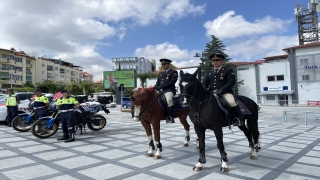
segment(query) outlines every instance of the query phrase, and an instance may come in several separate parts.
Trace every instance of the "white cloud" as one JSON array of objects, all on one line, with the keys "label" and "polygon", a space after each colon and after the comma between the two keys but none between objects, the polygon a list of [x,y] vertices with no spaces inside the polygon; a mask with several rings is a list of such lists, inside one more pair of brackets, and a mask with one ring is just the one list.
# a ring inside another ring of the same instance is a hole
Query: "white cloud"
[{"label": "white cloud", "polygon": [[281,31],[285,31],[287,25],[293,22],[293,20],[283,20],[278,18],[274,18],[270,16],[268,16],[262,19],[258,19],[253,22],[248,21],[241,15],[235,15],[235,11],[228,11],[214,19],[215,20],[205,22],[203,26],[205,27],[207,36],[214,35],[220,39],[235,38],[243,36],[258,34],[263,34],[273,32]]},{"label": "white cloud", "polygon": [[184,67],[189,66],[198,65],[200,60],[193,57],[196,52],[200,52],[201,51],[192,50],[194,51],[189,51],[186,49],[180,49],[177,45],[169,43],[170,42],[166,42],[164,43],[153,45],[148,45],[142,48],[137,48],[134,53],[134,55],[140,57],[144,57],[146,56],[156,60],[157,64],[156,66],[160,68],[160,64],[159,59],[164,58],[170,59],[174,62],[171,63],[177,67]]},{"label": "white cloud", "polygon": [[104,58],[95,51],[96,47],[102,45],[107,48],[113,44],[107,40],[112,37],[118,37],[121,42],[126,35],[127,27],[144,26],[157,22],[169,23],[170,21],[189,16],[195,16],[203,14],[205,5],[198,6],[190,4],[190,0],[180,0],[178,1],[164,0],[151,1],[147,0],[81,0],[67,0],[51,1],[35,0],[31,1],[11,0],[9,1],[1,1],[0,6],[0,19],[1,23],[0,30],[0,35],[1,39],[0,44],[1,48],[9,49],[13,47],[24,50],[26,52],[38,52],[38,55],[45,55],[48,57],[58,57],[62,59],[84,67],[85,70],[95,74],[94,80],[101,80],[101,67],[111,70],[111,61]]},{"label": "white cloud", "polygon": [[[271,36],[263,36],[259,38],[255,39],[250,39],[243,42],[232,44],[226,47],[228,55],[232,58],[235,56],[236,58],[233,60],[240,61],[252,61],[256,60],[261,59],[267,56],[272,56],[285,54],[285,52],[281,50],[287,47],[294,46],[298,44],[298,37],[296,36],[275,36],[269,35]],[[256,57],[259,59],[254,59],[252,58]]]}]

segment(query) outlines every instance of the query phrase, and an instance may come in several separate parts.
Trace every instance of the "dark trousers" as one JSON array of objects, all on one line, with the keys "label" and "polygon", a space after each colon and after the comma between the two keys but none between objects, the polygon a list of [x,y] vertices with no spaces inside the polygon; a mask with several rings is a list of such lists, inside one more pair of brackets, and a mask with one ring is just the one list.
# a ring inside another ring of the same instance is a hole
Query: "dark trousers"
[{"label": "dark trousers", "polygon": [[75,115],[74,111],[69,111],[71,112],[62,112],[61,111],[60,116],[62,127],[63,133],[66,134],[71,133],[75,133]]},{"label": "dark trousers", "polygon": [[8,118],[7,123],[11,124],[11,122],[18,114],[18,106],[7,106],[7,112]]},{"label": "dark trousers", "polygon": [[46,108],[38,108],[40,109],[35,109],[34,114],[36,120],[42,117],[43,117],[47,116],[47,112]]}]

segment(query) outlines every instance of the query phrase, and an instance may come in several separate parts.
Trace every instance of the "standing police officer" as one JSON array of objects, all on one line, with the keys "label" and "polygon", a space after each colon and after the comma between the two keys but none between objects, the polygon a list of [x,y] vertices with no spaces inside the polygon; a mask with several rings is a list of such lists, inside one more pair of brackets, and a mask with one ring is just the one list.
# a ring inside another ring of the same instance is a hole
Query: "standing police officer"
[{"label": "standing police officer", "polygon": [[8,91],[8,95],[6,97],[6,104],[8,117],[7,122],[8,123],[7,125],[11,127],[11,122],[18,114],[18,106],[20,102],[20,101],[17,95],[15,93],[14,95],[14,90],[12,88],[8,88],[7,91]]},{"label": "standing police officer", "polygon": [[74,110],[78,108],[79,108],[80,105],[76,99],[72,97],[71,98],[68,90],[64,90],[60,92],[62,93],[63,97],[62,97],[56,101],[56,108],[60,110],[60,117],[62,125],[63,135],[63,137],[56,139],[59,140],[66,140],[63,142],[70,142],[75,141],[75,135],[74,137],[75,131],[75,114]]},{"label": "standing police officer", "polygon": [[232,88],[236,81],[236,78],[233,72],[233,70],[222,66],[223,62],[226,58],[221,54],[214,54],[210,56],[210,58],[212,60],[212,64],[215,68],[208,72],[205,78],[202,83],[203,87],[207,89],[209,85],[209,92],[213,91],[215,93],[220,96],[220,95],[224,97],[226,99],[230,106],[238,121],[232,124],[235,126],[242,126],[244,125],[243,120],[243,116],[241,112],[240,108],[236,103],[233,94]]},{"label": "standing police officer", "polygon": [[162,90],[163,91],[166,98],[168,109],[168,115],[169,115],[166,122],[169,123],[175,123],[174,118],[174,110],[173,97],[176,93],[175,83],[177,82],[178,78],[178,72],[174,70],[170,69],[170,64],[172,61],[168,59],[160,59],[161,64],[164,70],[165,71],[160,72],[160,75],[159,73],[157,81],[153,89],[154,89],[158,91]]},{"label": "standing police officer", "polygon": [[42,117],[47,116],[47,109],[49,106],[48,98],[46,96],[42,95],[42,90],[38,88],[34,91],[34,95],[35,94],[33,105],[34,112],[35,118],[36,120]]}]

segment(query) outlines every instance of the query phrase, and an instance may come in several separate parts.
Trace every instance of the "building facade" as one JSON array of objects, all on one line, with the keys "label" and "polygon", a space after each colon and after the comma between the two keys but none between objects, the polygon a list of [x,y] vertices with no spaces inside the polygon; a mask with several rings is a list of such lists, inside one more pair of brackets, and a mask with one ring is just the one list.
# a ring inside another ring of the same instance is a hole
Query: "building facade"
[{"label": "building facade", "polygon": [[90,82],[94,83],[93,82],[93,74],[92,74],[88,72],[83,72],[83,81]]},{"label": "building facade", "polygon": [[0,48],[0,65],[1,63],[0,75],[1,79],[0,80],[0,84],[1,90],[14,87],[21,87],[27,82],[35,84],[36,80],[36,74],[34,73],[36,70],[36,61],[35,57],[30,56],[22,51],[16,51],[13,47],[9,50]]},{"label": "building facade", "polygon": [[122,70],[134,70],[138,73],[142,73],[151,72],[155,71],[155,60],[148,61],[150,60],[143,58],[145,57],[136,58],[138,57],[120,57],[118,58],[112,58],[113,66],[113,70],[115,71],[119,70],[119,67]]},{"label": "building facade", "polygon": [[71,64],[73,63],[68,62],[58,59],[54,59],[42,57],[41,57],[36,60],[36,72],[35,70],[36,78],[36,82],[42,82],[46,80],[51,80],[56,83],[61,84],[67,84],[73,82],[80,82],[80,80],[84,78],[83,77],[82,67]]}]

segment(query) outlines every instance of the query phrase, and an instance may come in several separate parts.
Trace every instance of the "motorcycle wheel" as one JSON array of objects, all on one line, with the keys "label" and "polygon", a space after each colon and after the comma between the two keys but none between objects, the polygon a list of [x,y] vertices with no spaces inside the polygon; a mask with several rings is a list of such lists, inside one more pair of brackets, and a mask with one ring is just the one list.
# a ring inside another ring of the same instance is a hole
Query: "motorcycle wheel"
[{"label": "motorcycle wheel", "polygon": [[107,122],[105,117],[101,115],[94,115],[92,118],[92,120],[97,120],[95,121],[99,120],[99,124],[91,123],[87,123],[87,125],[89,129],[94,131],[98,131],[104,128],[105,127]]},{"label": "motorcycle wheel", "polygon": [[30,130],[33,122],[36,120],[33,117],[31,120],[28,124],[24,121],[27,121],[24,119],[28,116],[18,116],[16,117],[12,120],[11,125],[14,130],[22,132],[26,132]]},{"label": "motorcycle wheel", "polygon": [[57,132],[58,128],[58,124],[56,123],[53,124],[51,129],[49,129],[48,130],[47,125],[49,121],[50,120],[38,120],[34,122],[31,128],[31,131],[34,136],[41,139],[48,138],[55,134]]}]

